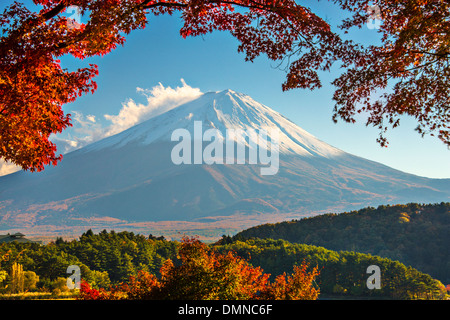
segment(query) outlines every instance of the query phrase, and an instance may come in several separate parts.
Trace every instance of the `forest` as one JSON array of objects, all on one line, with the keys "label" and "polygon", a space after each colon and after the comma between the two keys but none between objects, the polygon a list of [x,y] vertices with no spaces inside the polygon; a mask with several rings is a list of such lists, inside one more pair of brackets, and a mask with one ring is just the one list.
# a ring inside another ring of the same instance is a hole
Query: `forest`
[{"label": "forest", "polygon": [[[234,240],[217,246],[217,250],[232,250],[244,257],[248,257],[251,263],[260,266],[269,273],[276,274],[292,269],[292,266],[304,261],[311,266],[318,266],[320,273],[316,281],[321,291],[322,297],[330,297],[335,296],[354,298],[360,297],[388,299],[440,299],[445,291],[441,282],[411,267],[406,266],[400,262],[377,256],[350,251],[335,251],[312,245],[290,243],[284,240],[262,239],[249,239],[245,241]],[[369,265],[375,265],[381,268],[381,290],[369,290],[365,282],[369,276],[366,272]]]},{"label": "forest", "polygon": [[413,203],[402,205],[383,205],[376,208],[370,207],[355,211],[336,214],[326,214],[312,217],[273,224],[266,224],[247,229],[235,235],[234,239],[262,238],[281,239],[294,243],[301,243],[319,246],[338,251],[352,251],[366,253],[391,259],[413,267],[436,278],[446,284],[450,284],[450,202],[434,204],[423,204]]},{"label": "forest", "polygon": [[[3,298],[7,298],[8,294],[24,292],[51,292],[55,295],[68,290],[66,284],[68,265],[80,266],[82,282],[81,294],[74,295],[75,298],[92,299],[310,299],[333,297],[338,298],[419,299],[446,299],[448,295],[443,284],[429,275],[391,259],[353,251],[336,251],[313,245],[294,243],[278,239],[252,239],[240,240],[224,235],[217,243],[206,244],[193,238],[186,238],[181,241],[169,240],[151,235],[146,236],[129,232],[102,231],[96,235],[90,229],[77,239],[68,241],[60,238],[46,245],[31,243],[5,243],[0,245],[0,292]],[[366,272],[368,265],[377,265],[381,271],[381,290],[371,290],[367,288],[366,281],[370,275]],[[23,281],[18,285],[19,273]]]}]

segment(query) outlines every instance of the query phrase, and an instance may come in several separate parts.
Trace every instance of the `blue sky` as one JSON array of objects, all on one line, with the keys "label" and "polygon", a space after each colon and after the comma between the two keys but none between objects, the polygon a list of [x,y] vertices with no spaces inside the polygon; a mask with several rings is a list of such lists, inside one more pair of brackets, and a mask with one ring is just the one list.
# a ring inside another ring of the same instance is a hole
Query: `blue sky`
[{"label": "blue sky", "polygon": [[[334,87],[329,83],[342,71],[336,70],[322,75],[323,88],[312,91],[299,89],[287,92],[280,90],[285,77],[284,71],[275,68],[276,64],[262,56],[252,63],[244,61],[245,56],[237,52],[238,43],[226,32],[217,32],[201,37],[183,39],[179,34],[181,20],[175,16],[165,16],[155,17],[149,16],[149,22],[146,29],[135,31],[128,36],[125,44],[106,56],[77,61],[70,58],[62,59],[63,66],[69,69],[93,63],[99,66],[98,90],[94,93],[82,97],[72,104],[63,107],[66,112],[78,115],[84,121],[95,120],[90,128],[103,128],[112,124],[104,115],[117,115],[131,99],[135,103],[146,103],[146,97],[137,88],[150,89],[161,84],[165,88],[169,87],[175,90],[183,86],[182,78],[190,88],[197,88],[203,92],[231,89],[245,94],[281,113],[294,122],[320,139],[347,152],[382,163],[397,169],[422,176],[437,178],[450,178],[450,151],[437,138],[429,137],[423,138],[413,130],[417,124],[411,119],[403,119],[400,127],[390,131],[388,137],[390,144],[388,148],[382,148],[375,141],[378,135],[377,129],[365,127],[363,120],[356,124],[348,124],[341,122],[335,124],[331,121],[333,106],[332,98]],[[339,22],[342,13],[331,8],[326,2],[308,1],[318,14],[333,25]],[[356,41],[375,42],[378,38],[377,30],[366,28],[347,35]],[[70,140],[78,136],[88,135],[90,130],[84,130],[78,122],[74,127],[64,131],[58,138]]]}]

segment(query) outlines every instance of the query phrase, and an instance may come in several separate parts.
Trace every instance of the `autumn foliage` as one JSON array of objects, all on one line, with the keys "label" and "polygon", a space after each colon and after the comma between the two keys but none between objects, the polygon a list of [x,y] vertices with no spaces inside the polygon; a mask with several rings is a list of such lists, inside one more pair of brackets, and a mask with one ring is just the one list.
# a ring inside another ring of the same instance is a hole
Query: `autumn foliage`
[{"label": "autumn foliage", "polygon": [[[290,0],[34,0],[40,9],[32,11],[16,1],[0,15],[0,157],[22,167],[26,170],[39,171],[49,164],[55,165],[63,157],[57,154],[55,145],[49,140],[50,135],[61,131],[71,125],[70,115],[62,112],[62,106],[82,95],[97,90],[94,78],[98,72],[96,64],[73,71],[62,69],[59,58],[68,55],[80,59],[107,54],[125,42],[125,36],[134,30],[146,28],[149,16],[178,14],[183,22],[180,32],[181,37],[198,36],[218,30],[227,31],[239,41],[238,51],[245,54],[246,60],[251,61],[262,55],[283,65],[286,71],[286,79],[282,86],[283,90],[298,88],[314,89],[322,86],[318,72],[329,70],[338,61],[346,71],[332,83],[336,86],[334,118],[355,123],[355,115],[361,112],[368,115],[366,124],[380,128],[380,145],[386,145],[385,130],[398,126],[402,115],[409,115],[417,120],[419,133],[435,135],[450,146],[449,79],[449,2],[440,0],[374,1],[382,21],[380,29],[381,44],[364,47],[343,39],[333,31],[328,23],[306,7]],[[370,17],[369,2],[360,0],[335,0],[338,6],[354,15],[343,22],[341,28],[363,27]],[[77,22],[63,14],[72,6],[88,21]]]},{"label": "autumn foliage", "polygon": [[139,299],[210,300],[260,299],[307,300],[317,299],[320,290],[313,283],[319,273],[317,267],[309,271],[308,265],[304,263],[299,266],[295,266],[292,275],[284,274],[277,276],[273,282],[269,281],[270,274],[265,274],[260,267],[253,267],[245,260],[230,252],[223,254],[218,253],[195,238],[185,238],[181,243],[179,254],[180,262],[177,266],[170,259],[165,262],[160,271],[161,275],[159,279],[154,275],[144,271],[140,271],[137,276],[130,277],[129,281],[107,291],[103,289],[92,289],[85,281],[81,284],[80,299],[89,300]]},{"label": "autumn foliage", "polygon": [[[246,60],[253,61],[258,55],[265,55],[272,60],[282,60],[295,55],[295,60],[290,64],[286,81],[283,85],[284,90],[300,87],[313,89],[321,85],[317,72],[328,69],[336,59],[345,58],[346,47],[339,37],[331,31],[328,24],[305,7],[297,4],[294,0],[80,0],[33,0],[43,9],[32,11],[16,1],[0,15],[0,157],[22,167],[26,170],[37,171],[43,170],[45,165],[56,164],[63,157],[56,153],[56,147],[49,139],[50,135],[61,131],[71,125],[70,115],[62,112],[62,106],[82,95],[97,90],[94,79],[98,72],[95,64],[71,72],[61,67],[59,58],[68,55],[81,59],[106,54],[125,42],[125,36],[133,30],[146,28],[149,16],[178,13],[184,22],[179,34],[184,37],[202,35],[216,30],[229,31],[240,43],[237,51],[246,53]],[[78,22],[64,14],[70,6],[76,7],[80,16],[87,17],[87,22]]]},{"label": "autumn foliage", "polygon": [[450,1],[432,0],[412,0],[404,1],[390,0],[373,2],[377,11],[376,17],[365,0],[337,1],[347,11],[352,12],[353,16],[344,21],[341,28],[348,30],[353,27],[363,28],[371,17],[379,19],[379,44],[372,44],[360,50],[344,73],[333,82],[337,89],[334,95],[335,104],[334,120],[339,118],[351,123],[355,122],[355,114],[362,113],[368,115],[366,125],[374,126],[380,130],[378,141],[383,147],[387,145],[386,131],[399,125],[402,117],[407,116],[414,118],[418,124],[416,130],[422,135],[428,134],[437,137],[448,146],[450,146],[450,110],[449,105],[450,93],[449,38],[450,24]]}]

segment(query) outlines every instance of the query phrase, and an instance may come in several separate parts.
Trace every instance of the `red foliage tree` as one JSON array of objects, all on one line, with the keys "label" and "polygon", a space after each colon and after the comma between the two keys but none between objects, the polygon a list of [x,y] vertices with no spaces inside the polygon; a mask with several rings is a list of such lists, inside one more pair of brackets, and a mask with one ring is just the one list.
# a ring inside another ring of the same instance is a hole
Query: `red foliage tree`
[{"label": "red foliage tree", "polygon": [[421,135],[429,134],[437,137],[450,148],[450,110],[449,106],[450,96],[450,67],[449,63],[450,55],[450,5],[449,1],[433,0],[414,0],[404,1],[390,0],[373,2],[378,16],[373,16],[374,11],[369,9],[367,1],[357,0],[338,0],[345,10],[353,11],[354,15],[343,23],[342,27],[346,30],[352,27],[364,27],[369,18],[379,18],[380,45],[371,45],[358,53],[346,72],[333,82],[337,89],[334,95],[335,104],[334,120],[339,118],[351,123],[355,122],[355,114],[363,112],[369,115],[366,124],[379,128],[380,134],[378,141],[383,146],[387,145],[386,131],[399,125],[401,116],[414,117],[418,124],[416,129]]},{"label": "red foliage tree", "polygon": [[[298,88],[314,89],[322,86],[317,72],[329,70],[334,62],[340,60],[348,70],[333,82],[337,89],[334,96],[336,103],[333,118],[355,123],[355,113],[365,112],[369,114],[367,125],[377,126],[380,130],[379,142],[385,146],[387,141],[383,134],[389,126],[396,127],[402,114],[414,117],[419,123],[417,130],[422,134],[437,135],[445,144],[450,145],[448,101],[449,97],[448,36],[450,3],[438,0],[374,1],[380,10],[382,43],[364,48],[342,40],[323,19],[293,0],[37,0],[33,1],[42,7],[37,13],[16,2],[0,14],[1,31],[0,46],[0,157],[30,171],[43,170],[45,165],[56,164],[63,157],[56,154],[56,147],[48,138],[53,133],[60,132],[71,125],[70,116],[62,111],[61,106],[97,88],[93,79],[97,73],[97,66],[93,65],[70,72],[60,67],[59,56],[70,55],[82,59],[97,55],[104,55],[125,42],[125,36],[133,30],[145,28],[149,16],[179,13],[184,23],[179,33],[184,37],[202,35],[216,30],[229,31],[239,42],[238,51],[244,52],[248,61],[253,61],[259,54],[275,61],[289,60],[286,80],[282,85],[283,90]],[[367,12],[369,2],[361,0],[335,0],[344,10],[354,11],[354,16],[344,22],[343,28],[362,27],[370,17]],[[89,15],[88,22],[78,24],[63,15],[69,5],[76,6],[81,14]],[[382,90],[381,98],[374,100],[372,96]]]},{"label": "red foliage tree", "polygon": [[109,291],[92,289],[85,284],[81,286],[80,299],[155,299],[160,300],[164,299],[181,300],[242,300],[257,299],[272,300],[276,299],[289,300],[316,300],[319,294],[319,289],[314,286],[314,281],[319,273],[317,267],[308,272],[309,266],[304,263],[300,266],[296,266],[292,275],[283,274],[277,277],[272,284],[269,280],[270,274],[265,274],[260,267],[253,267],[245,260],[230,252],[223,254],[218,253],[195,238],[185,238],[182,241],[179,252],[181,263],[177,266],[170,260],[166,261],[160,270],[161,276],[160,280],[148,272],[140,271],[136,277],[130,277],[129,281]]},{"label": "red foliage tree", "polygon": [[[50,134],[62,131],[70,125],[70,115],[63,112],[61,108],[63,104],[73,101],[81,95],[95,91],[96,85],[93,79],[97,73],[97,66],[93,65],[71,72],[61,68],[59,57],[69,55],[82,59],[97,55],[104,55],[125,42],[125,35],[136,29],[145,28],[148,16],[179,12],[185,23],[179,33],[184,37],[202,35],[216,30],[229,31],[240,43],[238,51],[246,53],[246,59],[250,61],[263,54],[272,60],[281,60],[295,55],[297,59],[290,63],[286,81],[282,89],[320,87],[321,83],[317,74],[318,70],[328,70],[335,60],[351,58],[351,46],[345,43],[331,31],[328,24],[305,7],[297,4],[294,0],[67,0],[33,0],[43,8],[36,13],[16,2],[0,14],[1,31],[0,46],[0,157],[22,167],[26,170],[37,171],[43,170],[45,165],[56,164],[63,157],[56,154],[56,147],[49,139]],[[81,14],[90,15],[87,23],[76,23],[63,15],[69,5],[76,6]]]},{"label": "red foliage tree", "polygon": [[318,297],[320,290],[314,286],[314,281],[319,274],[318,268],[314,268],[310,273],[308,270],[308,264],[303,263],[299,266],[294,266],[294,270],[292,275],[288,275],[285,273],[276,277],[274,283],[267,285],[261,292],[259,298],[267,300],[314,300]]},{"label": "red foliage tree", "polygon": [[169,260],[165,263],[161,269],[161,286],[158,291],[157,297],[162,298],[175,299],[208,300],[249,299],[256,298],[258,292],[262,290],[267,284],[270,275],[263,273],[261,268],[257,267],[253,267],[244,260],[229,252],[226,254],[220,254],[213,251],[205,244],[194,238],[183,238],[179,252],[181,262],[181,266],[176,266]]},{"label": "red foliage tree", "polygon": [[80,284],[80,292],[78,298],[78,299],[83,300],[108,300],[111,298],[111,294],[104,289],[95,289],[90,286],[88,282],[82,280]]}]

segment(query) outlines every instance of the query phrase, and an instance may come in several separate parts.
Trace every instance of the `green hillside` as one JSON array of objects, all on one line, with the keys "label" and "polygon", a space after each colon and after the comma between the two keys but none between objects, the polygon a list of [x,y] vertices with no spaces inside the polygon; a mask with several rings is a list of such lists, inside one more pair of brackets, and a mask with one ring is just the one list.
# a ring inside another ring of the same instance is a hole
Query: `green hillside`
[{"label": "green hillside", "polygon": [[[442,283],[428,275],[399,262],[377,256],[349,251],[335,251],[316,246],[290,243],[284,240],[262,239],[249,239],[242,241],[224,238],[215,245],[216,249],[222,252],[232,251],[243,257],[248,258],[250,263],[255,266],[260,266],[264,271],[273,275],[278,275],[284,273],[291,273],[294,265],[299,265],[304,261],[308,263],[310,267],[318,266],[320,273],[316,283],[320,290],[322,297],[338,296],[343,298],[406,299],[442,299],[445,295],[445,290]],[[371,274],[367,272],[368,266],[377,265],[380,269],[380,289],[368,289],[367,281]]]},{"label": "green hillside", "polygon": [[234,241],[252,238],[261,238],[282,239],[295,243],[301,243],[319,246],[338,251],[343,250],[367,253],[399,261],[406,265],[411,266],[447,284],[450,284],[450,203],[430,204],[412,204],[403,205],[381,206],[377,208],[370,207],[355,211],[336,214],[328,214],[297,220],[273,224],[265,224],[242,231],[233,237]]}]

